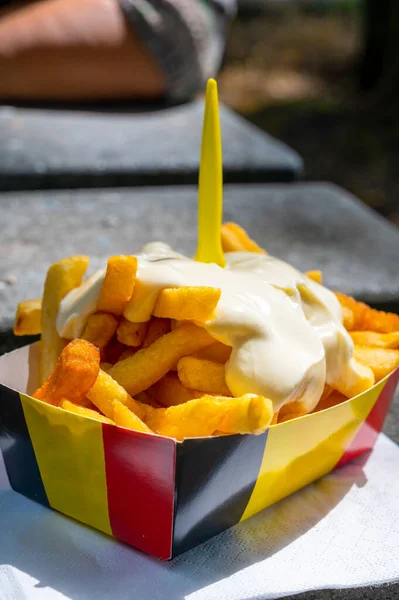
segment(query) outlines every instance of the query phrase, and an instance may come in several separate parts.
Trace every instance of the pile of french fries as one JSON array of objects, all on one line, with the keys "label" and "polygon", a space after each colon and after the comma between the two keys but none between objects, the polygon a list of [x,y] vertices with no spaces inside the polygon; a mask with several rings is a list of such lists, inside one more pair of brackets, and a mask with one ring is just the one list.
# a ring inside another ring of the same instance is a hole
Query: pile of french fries
[{"label": "pile of french fries", "polygon": [[[59,337],[56,327],[56,319],[61,301],[72,290],[81,286],[89,261],[87,256],[73,256],[53,264],[48,271],[42,299],[24,301],[18,305],[14,331],[16,335],[41,334],[40,385],[33,397],[79,415],[138,431],[169,436],[179,440],[191,437],[249,433],[260,434],[269,426],[300,416],[291,405],[274,414],[271,400],[254,394],[248,394],[238,398],[233,397],[225,381],[225,365],[231,353],[231,348],[215,340],[200,324],[211,318],[220,297],[220,290],[210,287],[166,288],[159,293],[149,321],[136,323],[135,299],[140,292],[140,280],[137,276],[137,259],[132,256],[114,256],[109,259],[96,311],[88,317],[82,336],[69,342]],[[343,311],[343,322],[354,342],[356,360],[369,369],[370,386],[399,366],[399,316],[375,310],[347,296],[337,293]],[[223,251],[265,252],[235,223],[226,223],[222,229]],[[323,410],[347,400],[346,396],[327,385],[315,411]],[[310,271],[306,276],[322,284],[321,271]]]}]

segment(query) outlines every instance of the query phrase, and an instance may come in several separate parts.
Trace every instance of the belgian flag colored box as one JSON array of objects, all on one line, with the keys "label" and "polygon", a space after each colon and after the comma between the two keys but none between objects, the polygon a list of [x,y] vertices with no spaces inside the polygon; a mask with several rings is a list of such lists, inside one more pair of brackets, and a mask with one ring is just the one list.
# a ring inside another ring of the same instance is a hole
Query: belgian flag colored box
[{"label": "belgian flag colored box", "polygon": [[335,407],[271,427],[262,436],[240,435],[192,439],[181,442],[159,436],[153,436],[102,423],[70,413],[27,396],[35,388],[39,346],[35,344],[3,356],[0,361],[0,445],[10,482],[14,490],[44,505],[63,513],[161,559],[169,559],[251,516],[373,447],[394,394],[399,375],[398,369],[366,392]]}]

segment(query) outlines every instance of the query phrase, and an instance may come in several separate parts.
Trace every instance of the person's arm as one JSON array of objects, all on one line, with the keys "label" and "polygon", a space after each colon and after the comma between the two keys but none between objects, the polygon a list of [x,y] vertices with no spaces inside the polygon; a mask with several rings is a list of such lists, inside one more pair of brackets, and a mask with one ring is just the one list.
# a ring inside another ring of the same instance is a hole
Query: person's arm
[{"label": "person's arm", "polygon": [[128,25],[116,0],[42,0],[36,3],[22,6],[0,18],[0,99],[39,100],[96,100],[116,98],[157,98],[165,93],[164,77],[159,66]]}]

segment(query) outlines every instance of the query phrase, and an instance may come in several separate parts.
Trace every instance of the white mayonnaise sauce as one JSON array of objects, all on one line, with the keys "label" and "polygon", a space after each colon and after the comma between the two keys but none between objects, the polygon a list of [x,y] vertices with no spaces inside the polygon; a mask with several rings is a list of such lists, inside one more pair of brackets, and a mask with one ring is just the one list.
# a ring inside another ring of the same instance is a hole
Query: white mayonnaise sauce
[{"label": "white mayonnaise sauce", "polygon": [[[282,261],[267,255],[244,252],[227,253],[225,270],[214,264],[199,263],[175,253],[166,244],[152,243],[144,247],[138,258],[137,281],[132,301],[125,310],[125,317],[134,322],[145,322],[150,318],[160,290],[166,287],[207,286],[221,288],[221,296],[213,318],[202,325],[218,340],[234,348],[226,367],[226,383],[234,396],[255,393],[271,398],[275,412],[288,402],[299,400],[308,413],[315,407],[323,391],[325,383],[332,385],[348,376],[352,369],[353,342],[342,324],[342,314],[338,300],[332,292],[308,278],[304,274]],[[88,316],[95,311],[105,271],[101,270],[86,280],[83,285],[69,293],[61,303],[57,319],[57,329],[60,336],[69,339],[81,336]]]}]

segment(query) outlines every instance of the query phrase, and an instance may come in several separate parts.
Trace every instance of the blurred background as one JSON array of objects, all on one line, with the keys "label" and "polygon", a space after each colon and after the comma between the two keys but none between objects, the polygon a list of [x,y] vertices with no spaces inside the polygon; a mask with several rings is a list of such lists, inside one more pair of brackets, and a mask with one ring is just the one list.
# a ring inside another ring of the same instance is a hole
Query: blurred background
[{"label": "blurred background", "polygon": [[[304,160],[306,179],[331,181],[349,190],[399,226],[399,172],[397,166],[399,123],[397,107],[399,85],[399,0],[237,0],[238,14],[228,27],[227,44],[219,77],[220,94],[224,103],[261,128],[295,149]],[[146,99],[168,92],[159,69],[169,72],[168,84],[175,101],[188,100],[201,89],[206,78],[214,73],[223,51],[225,24],[235,9],[235,0],[150,0],[156,14],[144,16],[136,7],[143,4],[136,0],[80,0],[25,0],[21,3],[10,0],[0,0],[0,95],[5,100],[41,100],[84,101],[86,96],[96,101]],[[202,29],[197,58],[187,42],[187,30],[194,37]],[[157,39],[156,18],[164,21],[166,35]],[[209,65],[207,71],[192,73],[195,60]],[[123,10],[132,29],[123,24],[119,7]],[[163,9],[169,4],[176,7],[176,15]],[[206,15],[205,6],[212,18],[213,36]],[[15,12],[9,18],[1,10],[10,8]],[[155,62],[145,47],[158,56]]]},{"label": "blurred background", "polygon": [[399,171],[398,167],[399,121],[397,106],[399,97],[399,2],[387,0],[240,0],[238,16],[231,27],[224,64],[219,78],[222,100],[261,128],[271,133],[297,150],[304,159],[307,179],[332,181],[351,191],[365,202],[399,225]]}]

